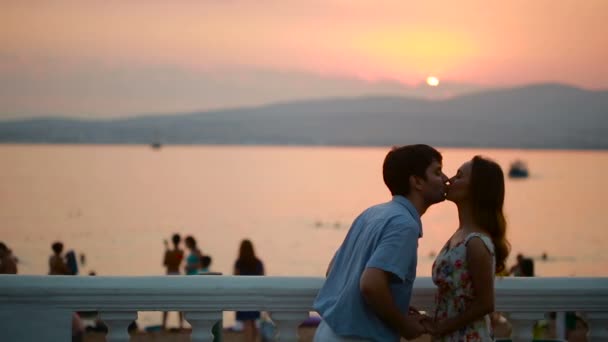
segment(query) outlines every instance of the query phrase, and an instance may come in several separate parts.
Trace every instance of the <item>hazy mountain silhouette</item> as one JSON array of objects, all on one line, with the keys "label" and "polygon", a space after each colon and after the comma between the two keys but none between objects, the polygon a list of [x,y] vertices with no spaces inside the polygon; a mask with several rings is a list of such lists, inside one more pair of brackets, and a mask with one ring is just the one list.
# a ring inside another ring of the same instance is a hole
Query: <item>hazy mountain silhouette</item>
[{"label": "hazy mountain silhouette", "polygon": [[544,84],[516,88],[492,90],[443,100],[428,100],[417,98],[389,96],[375,96],[351,98],[337,98],[279,103],[266,106],[169,115],[144,116],[118,120],[89,121],[55,118],[0,122],[0,141],[24,143],[89,143],[148,144],[158,137],[165,144],[279,144],[302,145],[392,145],[422,142],[440,146],[533,148],[608,149],[608,91],[591,91],[555,84]]}]

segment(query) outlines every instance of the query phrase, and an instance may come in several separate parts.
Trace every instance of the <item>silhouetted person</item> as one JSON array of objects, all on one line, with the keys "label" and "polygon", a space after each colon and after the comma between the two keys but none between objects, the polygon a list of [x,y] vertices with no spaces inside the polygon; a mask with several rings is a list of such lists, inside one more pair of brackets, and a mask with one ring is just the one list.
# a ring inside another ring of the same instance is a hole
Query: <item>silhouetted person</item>
[{"label": "silhouetted person", "polygon": [[[260,276],[265,274],[264,266],[261,260],[256,257],[252,242],[246,239],[241,242],[239,250],[239,255],[234,266],[234,274],[242,276]],[[255,321],[260,318],[260,311],[236,311],[236,319],[243,322],[244,330],[244,341],[248,342],[252,342],[256,341],[257,334],[257,329]]]},{"label": "silhouetted person", "polygon": [[17,259],[13,256],[12,252],[4,243],[0,242],[0,274],[17,274]]},{"label": "silhouetted person", "polygon": [[68,269],[69,275],[77,275],[78,273],[78,264],[76,254],[73,250],[69,250],[65,255],[65,257],[66,265]]},{"label": "silhouetted person", "polygon": [[531,258],[522,258],[520,270],[521,268],[521,276],[526,277],[534,277],[534,260]]},{"label": "silhouetted person", "polygon": [[[184,256],[184,252],[179,246],[181,239],[180,234],[174,234],[172,237],[173,249],[169,249],[167,241],[165,239],[165,252],[164,257],[163,264],[166,268],[166,275],[180,275],[180,266]],[[168,312],[163,312],[162,327],[164,330],[166,327],[167,316]],[[183,326],[183,313],[179,311],[179,328],[181,329]]]},{"label": "silhouetted person", "polygon": [[200,273],[202,274],[210,272],[210,265],[212,261],[212,259],[210,256],[206,255],[202,256],[200,261],[201,263],[201,268],[199,272]]},{"label": "silhouetted person", "polygon": [[185,240],[185,244],[189,251],[189,254],[186,259],[185,272],[188,275],[194,275],[198,274],[199,270],[200,270],[201,266],[200,260],[202,255],[201,251],[198,249],[196,241],[192,236],[187,236]]},{"label": "silhouetted person", "polygon": [[165,252],[164,257],[163,264],[166,268],[166,275],[180,275],[180,266],[184,256],[184,252],[179,246],[181,239],[180,234],[174,234],[172,237],[173,249],[169,249],[169,248],[167,243],[165,239]]},{"label": "silhouetted person", "polygon": [[70,270],[69,270],[62,254],[64,246],[61,242],[56,242],[52,244],[53,255],[49,259],[49,275],[70,275]]},{"label": "silhouetted person", "polygon": [[517,255],[517,260],[516,264],[511,267],[508,273],[515,276],[530,277],[534,276],[534,263],[532,259],[524,257],[521,253]]}]

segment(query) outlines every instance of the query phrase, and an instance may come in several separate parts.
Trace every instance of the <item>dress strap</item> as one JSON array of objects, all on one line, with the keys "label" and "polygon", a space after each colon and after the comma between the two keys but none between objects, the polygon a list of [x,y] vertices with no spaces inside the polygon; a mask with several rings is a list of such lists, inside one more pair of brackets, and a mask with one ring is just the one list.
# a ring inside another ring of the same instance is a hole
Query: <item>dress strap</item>
[{"label": "dress strap", "polygon": [[494,246],[492,241],[490,237],[484,234],[474,232],[476,233],[471,233],[465,238],[464,245],[468,244],[469,240],[470,240],[475,237],[480,238],[483,242],[492,255],[494,255]]}]

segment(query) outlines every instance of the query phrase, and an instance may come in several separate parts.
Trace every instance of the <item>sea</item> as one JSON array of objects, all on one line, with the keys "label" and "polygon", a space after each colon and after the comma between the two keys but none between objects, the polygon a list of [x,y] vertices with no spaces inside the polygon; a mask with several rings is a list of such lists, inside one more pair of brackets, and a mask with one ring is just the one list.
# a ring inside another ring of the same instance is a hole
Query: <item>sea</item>
[{"label": "sea", "polygon": [[[79,274],[116,275],[163,275],[164,240],[170,240],[172,234],[191,235],[197,240],[202,253],[212,257],[211,271],[232,274],[240,242],[247,238],[253,242],[256,254],[264,262],[267,276],[323,276],[330,258],[343,240],[354,218],[369,206],[390,200],[391,196],[382,180],[382,162],[390,147],[212,146],[164,146],[158,148],[142,145],[23,145],[1,144],[0,149],[0,240],[9,246],[19,261],[19,274],[47,274],[52,242],[62,241],[67,249],[84,256]],[[608,257],[604,252],[608,245],[607,192],[608,151],[576,150],[529,150],[437,147],[443,156],[444,172],[451,177],[462,164],[477,154],[497,160],[507,175],[511,163],[517,160],[525,162],[530,173],[527,178],[506,178],[505,212],[507,220],[507,235],[512,247],[509,265],[519,253],[535,259],[535,274],[541,277],[567,277],[608,276]],[[424,234],[419,243],[417,276],[430,276],[434,257],[458,226],[456,206],[449,202],[442,202],[429,208],[422,218]],[[160,317],[148,315],[145,324],[160,321]]]}]

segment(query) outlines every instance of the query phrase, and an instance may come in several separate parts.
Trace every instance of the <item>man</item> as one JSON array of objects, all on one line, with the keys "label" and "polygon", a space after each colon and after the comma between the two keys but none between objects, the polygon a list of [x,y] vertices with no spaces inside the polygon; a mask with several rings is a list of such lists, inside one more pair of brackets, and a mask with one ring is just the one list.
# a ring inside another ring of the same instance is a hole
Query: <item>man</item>
[{"label": "man", "polygon": [[70,275],[70,270],[69,270],[62,254],[64,245],[60,242],[56,242],[52,244],[53,255],[49,259],[49,275]]},{"label": "man", "polygon": [[334,256],[327,270],[327,278],[314,303],[315,310],[320,313],[323,319],[317,330],[315,342],[337,341],[399,341],[400,337],[412,339],[428,332],[422,322],[423,316],[415,314],[408,314],[413,284],[416,274],[418,240],[422,233],[420,217],[430,205],[444,200],[448,178],[442,171],[442,155],[428,145],[409,145],[392,149],[385,158],[383,168],[383,178],[393,197],[391,201],[368,208],[355,219],[344,241]]}]

